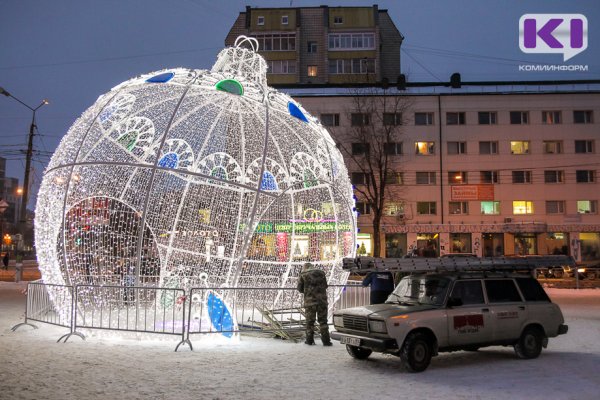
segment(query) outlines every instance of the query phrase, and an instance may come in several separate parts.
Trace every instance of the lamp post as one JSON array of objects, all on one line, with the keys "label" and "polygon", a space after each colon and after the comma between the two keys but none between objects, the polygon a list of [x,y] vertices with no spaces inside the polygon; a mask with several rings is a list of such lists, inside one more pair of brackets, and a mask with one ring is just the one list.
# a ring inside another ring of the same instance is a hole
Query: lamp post
[{"label": "lamp post", "polygon": [[14,96],[1,87],[0,88],[0,93],[15,100],[32,111],[32,120],[30,126],[28,138],[28,145],[26,155],[26,159],[25,172],[23,186],[22,200],[19,219],[19,223],[22,224],[22,230],[23,238],[25,237],[26,215],[27,206],[29,190],[29,180],[33,150],[33,138],[36,127],[35,121],[36,111],[45,105],[50,104],[46,98],[35,108],[30,106]]}]

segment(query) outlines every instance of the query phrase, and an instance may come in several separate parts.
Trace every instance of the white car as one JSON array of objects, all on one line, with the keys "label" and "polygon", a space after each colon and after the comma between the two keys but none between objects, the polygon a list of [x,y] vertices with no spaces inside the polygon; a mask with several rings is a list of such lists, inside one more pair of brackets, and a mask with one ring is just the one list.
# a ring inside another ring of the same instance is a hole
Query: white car
[{"label": "white car", "polygon": [[539,283],[529,275],[502,273],[446,272],[446,273],[410,275],[403,278],[384,304],[373,305],[340,310],[334,313],[333,319],[336,332],[332,332],[331,337],[345,345],[349,354],[356,359],[366,359],[373,351],[398,355],[408,372],[422,372],[430,365],[431,357],[441,352],[460,350],[475,351],[481,347],[496,345],[513,346],[518,357],[526,359],[538,357],[543,347],[547,347],[548,338],[567,333],[568,328],[559,307],[550,300]]}]

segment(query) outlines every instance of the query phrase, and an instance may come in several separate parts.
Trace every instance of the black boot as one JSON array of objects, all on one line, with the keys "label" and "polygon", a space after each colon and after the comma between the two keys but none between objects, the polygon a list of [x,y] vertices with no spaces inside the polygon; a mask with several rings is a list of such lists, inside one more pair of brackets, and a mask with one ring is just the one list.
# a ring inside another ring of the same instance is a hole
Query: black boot
[{"label": "black boot", "polygon": [[307,345],[315,345],[314,339],[311,339],[307,338],[304,343]]}]

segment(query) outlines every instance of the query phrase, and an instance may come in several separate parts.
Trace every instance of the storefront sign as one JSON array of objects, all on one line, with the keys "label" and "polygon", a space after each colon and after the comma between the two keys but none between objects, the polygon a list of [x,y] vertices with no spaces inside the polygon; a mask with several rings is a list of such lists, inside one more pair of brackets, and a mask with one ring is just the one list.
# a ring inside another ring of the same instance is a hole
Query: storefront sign
[{"label": "storefront sign", "polygon": [[557,224],[547,225],[543,223],[526,223],[502,223],[480,224],[414,224],[387,226],[384,227],[386,233],[504,233],[530,233],[553,232],[600,232],[600,225],[588,224]]},{"label": "storefront sign", "polygon": [[454,201],[490,201],[494,200],[494,185],[490,184],[482,184],[478,185],[451,185],[451,199]]},{"label": "storefront sign", "polygon": [[293,223],[289,222],[290,223],[259,223],[256,228],[255,233],[292,233],[301,234],[323,232],[333,232],[337,230],[344,231],[351,231],[351,223],[321,222],[297,222]]}]

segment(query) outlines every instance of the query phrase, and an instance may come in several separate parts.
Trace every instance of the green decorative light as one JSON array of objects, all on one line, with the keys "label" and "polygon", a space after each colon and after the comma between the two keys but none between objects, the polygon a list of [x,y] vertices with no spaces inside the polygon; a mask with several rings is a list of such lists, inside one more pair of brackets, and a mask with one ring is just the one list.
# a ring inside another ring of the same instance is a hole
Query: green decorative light
[{"label": "green decorative light", "polygon": [[227,92],[231,94],[238,95],[243,95],[244,91],[243,87],[238,81],[231,79],[220,80],[216,85],[216,90]]}]

